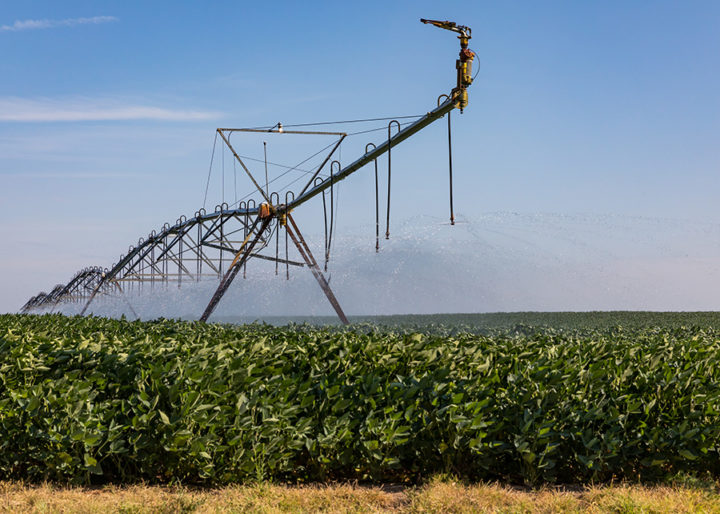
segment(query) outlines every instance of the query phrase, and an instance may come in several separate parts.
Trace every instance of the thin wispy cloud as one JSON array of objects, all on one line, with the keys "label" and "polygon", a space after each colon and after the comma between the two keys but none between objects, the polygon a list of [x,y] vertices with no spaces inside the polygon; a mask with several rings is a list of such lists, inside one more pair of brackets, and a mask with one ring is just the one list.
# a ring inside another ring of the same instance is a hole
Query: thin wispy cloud
[{"label": "thin wispy cloud", "polygon": [[57,172],[53,173],[49,172],[12,172],[8,173],[0,173],[0,180],[8,178],[18,179],[58,179],[62,180],[73,179],[83,180],[92,179],[116,179],[139,178],[143,176],[142,174],[127,172],[128,173],[110,172],[105,173],[101,172]]},{"label": "thin wispy cloud", "polygon": [[85,17],[56,20],[48,19],[37,19],[17,20],[11,25],[4,25],[0,26],[0,32],[11,31],[20,31],[52,28],[59,27],[72,27],[82,25],[107,23],[119,21],[117,17],[113,16],[97,16],[93,17]]},{"label": "thin wispy cloud", "polygon": [[218,118],[218,113],[206,111],[175,109],[149,105],[142,105],[117,99],[99,98],[76,98],[58,99],[44,98],[32,99],[16,97],[0,97],[0,122],[66,122],[99,121],[147,120],[170,121],[194,121]]}]

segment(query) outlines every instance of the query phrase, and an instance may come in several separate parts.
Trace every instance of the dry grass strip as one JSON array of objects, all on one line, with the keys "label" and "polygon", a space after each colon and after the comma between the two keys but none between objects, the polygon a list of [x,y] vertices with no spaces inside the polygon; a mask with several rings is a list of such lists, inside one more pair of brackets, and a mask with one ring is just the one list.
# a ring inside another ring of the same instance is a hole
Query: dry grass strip
[{"label": "dry grass strip", "polygon": [[578,512],[599,513],[670,513],[695,512],[720,513],[720,495],[717,490],[696,488],[661,486],[651,487],[632,485],[601,486],[575,489],[553,489],[527,490],[498,485],[463,485],[450,482],[435,482],[412,493],[409,512],[432,512],[455,513],[480,512],[487,513],[574,513]]},{"label": "dry grass strip", "polygon": [[214,489],[196,489],[177,487],[139,486],[110,486],[99,488],[66,488],[50,485],[28,485],[0,481],[0,512],[25,513],[205,513],[253,512],[266,513],[296,512],[359,513],[396,512],[421,513],[428,512],[457,513],[478,512],[501,513],[554,513],[558,512],[623,513],[662,513],[695,512],[720,513],[720,495],[717,488],[622,485],[569,489],[552,489],[528,490],[493,484],[466,485],[449,481],[436,480],[422,487],[382,486],[363,486],[355,484],[339,484],[294,486],[263,484],[236,486]]}]

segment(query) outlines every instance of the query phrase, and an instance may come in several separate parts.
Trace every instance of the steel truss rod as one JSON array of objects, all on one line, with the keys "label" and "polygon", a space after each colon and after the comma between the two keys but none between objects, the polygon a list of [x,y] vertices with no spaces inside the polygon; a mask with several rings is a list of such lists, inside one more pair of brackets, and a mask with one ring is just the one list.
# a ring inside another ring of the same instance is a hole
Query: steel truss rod
[{"label": "steel truss rod", "polygon": [[[240,218],[239,215],[226,215],[228,216],[221,217],[216,220],[206,232],[200,241],[200,244],[204,244],[209,238],[219,230],[229,221],[233,219],[237,221],[243,225],[243,228],[247,228],[245,221]],[[232,234],[222,234],[225,236],[228,236]],[[236,232],[240,230],[240,229],[233,231]]]},{"label": "steel truss rod", "polygon": [[[301,267],[305,266],[305,264],[301,262],[291,260],[287,260],[270,256],[263,255],[259,253],[253,253],[251,257],[269,261]],[[237,251],[236,249],[207,243],[202,246],[208,247],[236,255]],[[204,262],[208,262],[205,259]]]},{"label": "steel truss rod", "polygon": [[[189,270],[182,262],[181,253],[176,254],[173,252],[169,252],[165,255],[167,255],[167,260],[177,265],[179,269],[181,269],[190,279],[194,278],[193,274]],[[126,276],[132,273],[128,272],[124,275]],[[180,272],[178,276],[183,276]]]},{"label": "steel truss rod", "polygon": [[[308,189],[320,172],[324,167],[335,152],[343,141],[347,134],[343,134],[329,153],[304,187],[298,195],[301,196]],[[330,167],[332,168],[332,162]],[[331,170],[331,176],[332,174],[332,169]]]},{"label": "steel truss rod", "polygon": [[219,133],[221,137],[229,148],[236,159],[241,165],[241,166],[263,197],[269,204],[271,201],[267,194],[257,182],[247,167],[237,153],[231,144],[229,140],[225,135],[222,129],[217,129],[217,133]]},{"label": "steel truss rod", "polygon": [[[185,237],[189,240],[192,245],[188,245],[188,248],[184,251],[188,253],[192,252],[195,255],[196,259],[205,263],[218,273],[218,270],[214,266],[210,260],[199,251],[201,245],[195,242],[191,235],[190,237],[189,230]],[[153,267],[157,268],[156,266],[157,260],[153,263]],[[211,246],[210,244],[205,246]],[[162,272],[159,273],[162,274]]]},{"label": "steel truss rod", "polygon": [[253,253],[250,257],[265,260],[282,264],[287,264],[292,266],[303,267],[306,265],[301,262],[268,256],[257,253]]},{"label": "steel truss rod", "polygon": [[204,243],[203,246],[221,251],[222,252],[226,252],[230,253],[234,255],[237,253],[237,250],[231,247],[218,245],[210,243]]},{"label": "steel truss rod", "polygon": [[292,134],[315,135],[329,135],[346,136],[347,134],[343,132],[321,131],[303,131],[279,129],[275,128],[269,129],[237,128],[218,128],[217,131],[228,132],[240,132],[263,133],[277,133]]},{"label": "steel truss rod", "polygon": [[[163,250],[158,257],[155,258],[156,262],[163,258],[173,247],[181,241],[184,236],[190,232],[194,225],[188,224],[187,226],[183,227],[181,231],[176,233],[176,236],[167,247],[163,249]],[[149,253],[150,249],[147,249],[145,253],[138,259],[141,260]]]}]

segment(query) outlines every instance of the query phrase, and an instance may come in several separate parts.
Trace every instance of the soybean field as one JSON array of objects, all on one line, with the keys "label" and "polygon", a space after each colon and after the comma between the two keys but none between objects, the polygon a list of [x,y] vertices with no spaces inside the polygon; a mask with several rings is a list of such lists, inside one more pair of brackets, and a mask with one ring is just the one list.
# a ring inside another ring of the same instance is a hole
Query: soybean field
[{"label": "soybean field", "polygon": [[144,482],[156,483],[223,484],[263,480],[299,482],[349,479],[416,483],[441,473],[469,480],[497,480],[524,484],[586,483],[616,480],[660,480],[684,472],[720,475],[720,319],[716,313],[526,313],[487,315],[455,315],[358,320],[348,328],[315,325],[213,324],[161,319],[149,322],[53,315],[0,315],[0,479],[81,483]]}]

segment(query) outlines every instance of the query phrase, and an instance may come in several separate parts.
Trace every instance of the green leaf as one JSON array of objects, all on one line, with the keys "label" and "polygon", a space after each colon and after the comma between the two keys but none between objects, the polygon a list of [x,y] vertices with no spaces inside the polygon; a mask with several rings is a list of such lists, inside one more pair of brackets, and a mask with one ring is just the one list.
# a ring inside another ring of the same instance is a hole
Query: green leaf
[{"label": "green leaf", "polygon": [[683,448],[678,450],[678,453],[683,457],[690,460],[695,460],[699,457],[698,456],[692,452],[688,450]]}]

